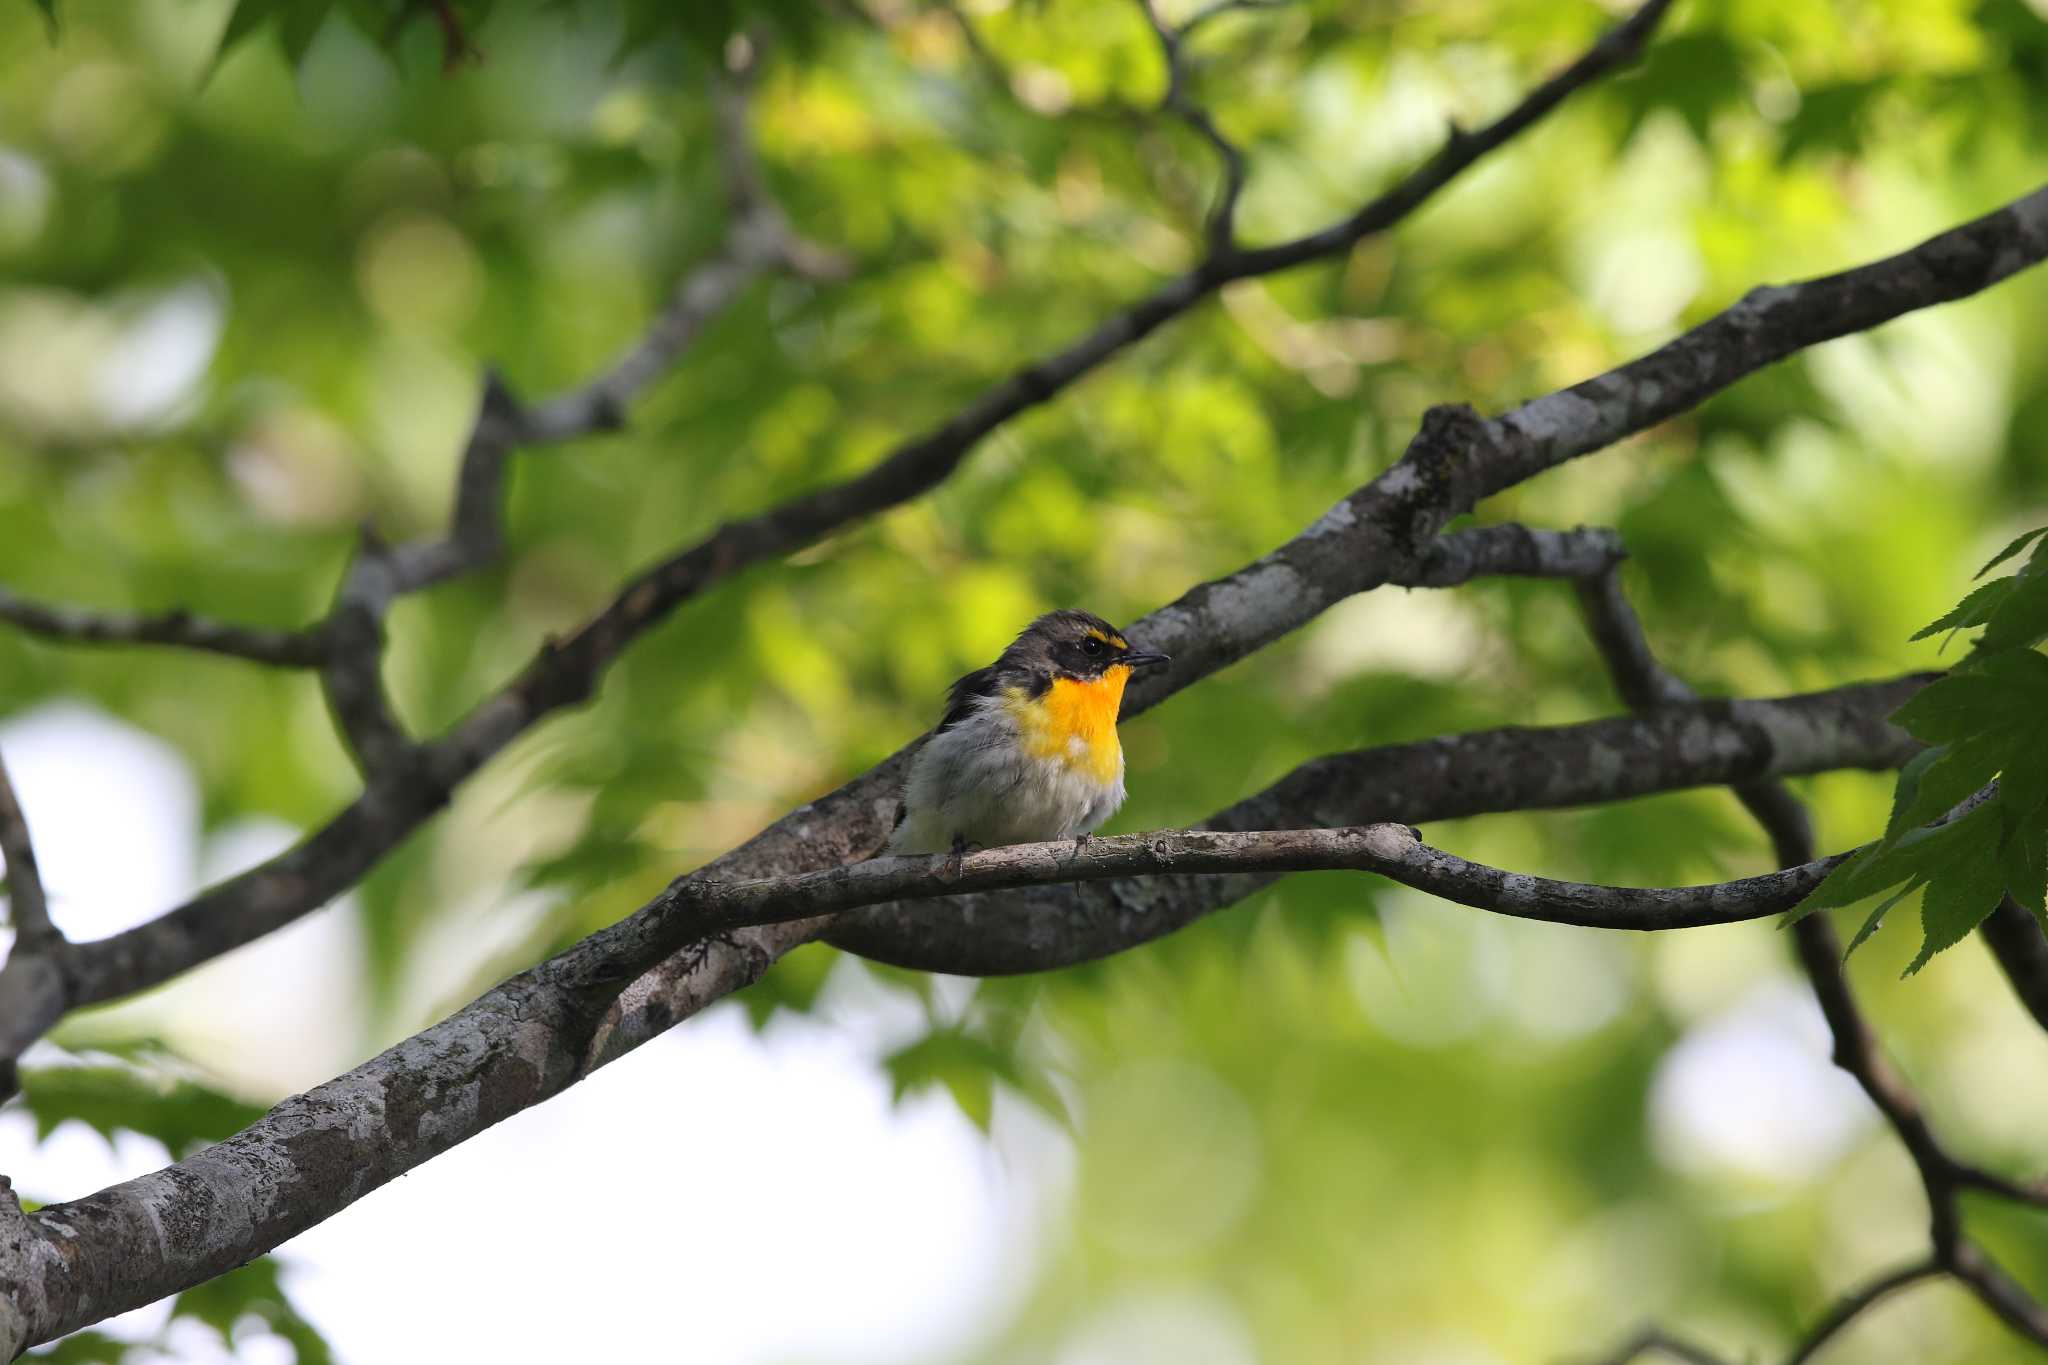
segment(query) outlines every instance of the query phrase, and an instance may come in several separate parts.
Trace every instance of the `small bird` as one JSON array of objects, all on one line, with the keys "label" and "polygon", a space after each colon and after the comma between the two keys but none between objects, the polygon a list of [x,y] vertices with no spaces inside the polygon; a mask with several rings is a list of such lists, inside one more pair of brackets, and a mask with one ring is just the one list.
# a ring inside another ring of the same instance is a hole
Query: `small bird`
[{"label": "small bird", "polygon": [[914,760],[888,853],[961,853],[970,848],[1070,838],[1090,833],[1116,811],[1125,798],[1124,760],[1116,726],[1125,686],[1134,669],[1167,664],[1168,655],[1134,650],[1123,635],[1101,618],[1081,610],[1059,610],[1037,618],[989,665],[954,682],[941,723]]}]

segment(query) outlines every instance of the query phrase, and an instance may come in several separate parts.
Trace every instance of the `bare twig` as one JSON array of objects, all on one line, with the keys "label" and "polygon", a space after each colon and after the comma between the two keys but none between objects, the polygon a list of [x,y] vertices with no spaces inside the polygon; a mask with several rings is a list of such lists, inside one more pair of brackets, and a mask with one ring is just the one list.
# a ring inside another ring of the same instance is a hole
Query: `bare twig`
[{"label": "bare twig", "polygon": [[1805,1336],[1787,1359],[1787,1365],[1805,1365],[1839,1332],[1863,1312],[1898,1290],[1944,1273],[1944,1266],[1932,1257],[1907,1264],[1877,1277],[1838,1299],[1828,1312]]},{"label": "bare twig", "polygon": [[327,656],[327,640],[318,627],[301,630],[266,630],[211,621],[180,610],[157,614],[139,614],[33,602],[0,587],[0,618],[33,634],[62,643],[169,646],[192,649],[274,666],[315,667]]},{"label": "bare twig", "polygon": [[49,917],[48,904],[28,824],[4,762],[0,759],[0,856],[4,856],[7,893],[17,949],[41,947],[46,941],[62,938]]},{"label": "bare twig", "polygon": [[1159,43],[1168,78],[1160,104],[1182,120],[1213,148],[1222,166],[1223,180],[1205,221],[1205,237],[1211,257],[1226,258],[1235,250],[1235,213],[1246,182],[1247,170],[1244,152],[1223,133],[1208,110],[1193,99],[1188,90],[1188,71],[1183,52],[1184,39],[1194,23],[1178,28],[1165,22],[1157,11],[1156,0],[1134,0]]},{"label": "bare twig", "polygon": [[[1834,1040],[1833,1061],[1855,1079],[1892,1128],[1916,1166],[1928,1201],[1933,1253],[1927,1261],[1885,1276],[1838,1302],[1792,1358],[1802,1361],[1851,1319],[1892,1290],[1930,1273],[1948,1272],[1964,1283],[2009,1326],[2048,1347],[2048,1314],[1977,1246],[1963,1238],[1959,1194],[1969,1187],[2031,1203],[2048,1203],[2041,1192],[1956,1160],[1940,1143],[1910,1086],[1889,1061],[1860,1010],[1843,969],[1841,947],[1828,916],[1811,913],[1793,925],[1796,950]],[[1592,635],[1625,702],[1640,712],[1696,700],[1690,687],[1658,664],[1620,587],[1616,569],[1580,583],[1580,597]],[[1770,835],[1781,865],[1804,865],[1814,856],[1811,824],[1803,805],[1779,782],[1737,785],[1736,793]]]},{"label": "bare twig", "polygon": [[1722,1358],[1697,1345],[1655,1326],[1646,1326],[1611,1353],[1601,1358],[1596,1365],[1630,1365],[1647,1357],[1663,1357],[1683,1362],[1687,1365],[1729,1365]]}]

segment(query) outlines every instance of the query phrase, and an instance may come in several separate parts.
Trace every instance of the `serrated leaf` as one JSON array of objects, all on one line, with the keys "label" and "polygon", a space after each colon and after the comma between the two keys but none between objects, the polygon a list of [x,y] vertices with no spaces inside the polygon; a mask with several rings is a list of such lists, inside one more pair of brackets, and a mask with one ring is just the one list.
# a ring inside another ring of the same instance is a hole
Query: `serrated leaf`
[{"label": "serrated leaf", "polygon": [[1886,840],[1894,838],[1908,828],[1904,816],[1916,797],[1922,775],[1946,754],[1946,746],[1937,745],[1924,750],[1910,758],[1901,769],[1896,782],[1891,814],[1886,827]]},{"label": "serrated leaf", "polygon": [[1973,589],[1957,606],[1909,637],[1914,642],[1945,631],[1963,630],[1983,624],[2011,592],[2014,579],[2002,578]]},{"label": "serrated leaf", "polygon": [[1916,973],[1936,954],[1961,941],[1992,911],[2005,891],[2005,873],[1998,854],[2003,835],[1993,805],[1985,805],[1940,832],[1950,836],[1941,841],[1943,857],[1930,871],[1922,904],[1923,945],[1904,974]]},{"label": "serrated leaf", "polygon": [[1973,656],[1967,666],[1929,684],[1895,711],[1890,719],[1917,737],[1936,744],[1971,738],[2001,728],[2031,728],[2041,715],[2048,692],[2048,658],[2025,650]]},{"label": "serrated leaf", "polygon": [[2013,589],[1987,619],[1985,631],[1978,641],[1979,651],[2012,650],[2030,651],[2032,646],[2048,637],[2048,572],[2028,572],[2012,578]]},{"label": "serrated leaf", "polygon": [[1844,950],[1843,958],[1845,962],[1860,946],[1878,930],[1889,911],[1908,896],[1926,884],[1918,879],[1909,881],[1875,907]]},{"label": "serrated leaf", "polygon": [[2011,542],[1981,568],[1974,577],[1981,578],[1995,568],[2022,552],[2030,542],[2048,533],[2048,524],[2023,533]]},{"label": "serrated leaf", "polygon": [[1921,774],[1909,801],[1895,812],[1895,824],[1887,830],[1887,839],[1941,816],[1993,780],[2004,765],[2013,748],[2008,730],[1998,729],[1928,751],[1940,755]]}]

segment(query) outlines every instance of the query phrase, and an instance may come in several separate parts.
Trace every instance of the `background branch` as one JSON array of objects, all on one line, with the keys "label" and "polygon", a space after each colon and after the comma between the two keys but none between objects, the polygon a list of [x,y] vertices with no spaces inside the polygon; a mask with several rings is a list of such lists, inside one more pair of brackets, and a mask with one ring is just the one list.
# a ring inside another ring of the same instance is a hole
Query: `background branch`
[{"label": "background branch", "polygon": [[327,641],[319,626],[298,630],[268,630],[213,621],[182,610],[147,614],[38,603],[0,587],[0,618],[34,635],[65,644],[155,645],[193,649],[264,664],[287,667],[315,667],[326,658]]},{"label": "background branch", "polygon": [[[13,1057],[69,1010],[161,983],[214,955],[267,934],[337,895],[443,804],[448,793],[544,716],[590,697],[603,670],[630,644],[690,598],[754,564],[808,546],[845,525],[920,495],[951,473],[982,436],[1056,394],[1106,359],[1194,306],[1227,282],[1346,250],[1360,238],[1395,224],[1473,162],[1593,78],[1635,54],[1669,1],[1652,0],[1560,76],[1538,88],[1480,140],[1454,139],[1437,157],[1321,237],[1322,246],[1256,257],[1242,253],[1206,261],[1064,349],[992,388],[940,426],[899,446],[865,474],[721,527],[709,537],[635,577],[600,614],[563,640],[547,642],[525,670],[414,755],[373,721],[357,744],[398,754],[412,780],[370,785],[363,795],[298,847],[129,932],[77,949],[54,976],[24,954],[0,969],[0,1058]],[[597,379],[518,428],[529,439],[580,434],[615,414],[617,392],[644,381],[643,355],[675,355],[706,295],[724,296],[725,267],[715,259],[701,289],[687,281],[647,340]],[[1179,638],[1210,641],[1202,658],[1178,662],[1170,688],[1183,686],[1274,639],[1349,591],[1334,582],[1328,595],[1287,600],[1288,611],[1267,626],[1248,612],[1187,610],[1193,593],[1152,624]],[[1318,559],[1355,552],[1377,539],[1341,506],[1276,555]],[[810,867],[863,855],[879,843],[873,814],[842,829],[808,839]],[[464,458],[465,483],[488,484],[471,466],[503,456],[494,442]],[[1368,561],[1370,582],[1382,581],[1401,561],[1381,553]],[[893,786],[899,755],[868,775],[874,786]],[[1230,579],[1197,591],[1225,607]],[[1235,578],[1271,578],[1271,555]],[[370,691],[362,665],[350,664],[355,696]],[[398,548],[400,560],[440,560],[439,553]],[[1349,527],[1362,533],[1348,545],[1331,534]],[[358,595],[374,605],[376,585],[358,585]],[[757,186],[759,178],[742,167],[735,180]],[[794,870],[762,865],[756,873]],[[694,993],[677,985],[678,1002]]]},{"label": "background branch", "polygon": [[[1808,1358],[1822,1342],[1888,1293],[1927,1274],[1945,1272],[1956,1276],[2007,1324],[2040,1345],[2048,1346],[2048,1314],[1983,1251],[1963,1239],[1959,1195],[1964,1188],[1978,1188],[2036,1204],[2039,1194],[1953,1158],[1937,1138],[1914,1091],[1891,1064],[1855,1001],[1832,922],[1823,912],[1801,917],[1792,927],[1797,957],[1811,984],[1834,1041],[1833,1062],[1854,1077],[1904,1145],[1919,1174],[1929,1209],[1932,1255],[1929,1261],[1886,1275],[1840,1300],[1792,1356],[1794,1362]],[[1622,591],[1617,570],[1610,568],[1579,585],[1579,596],[1591,634],[1625,703],[1641,713],[1696,700],[1689,686],[1656,662],[1638,619]],[[1814,855],[1811,822],[1803,805],[1779,782],[1738,783],[1733,790],[1768,833],[1781,866],[1805,865]]]},{"label": "background branch", "polygon": [[0,857],[4,857],[7,895],[16,944],[34,948],[47,940],[61,938],[51,920],[30,829],[4,761],[0,757]]}]

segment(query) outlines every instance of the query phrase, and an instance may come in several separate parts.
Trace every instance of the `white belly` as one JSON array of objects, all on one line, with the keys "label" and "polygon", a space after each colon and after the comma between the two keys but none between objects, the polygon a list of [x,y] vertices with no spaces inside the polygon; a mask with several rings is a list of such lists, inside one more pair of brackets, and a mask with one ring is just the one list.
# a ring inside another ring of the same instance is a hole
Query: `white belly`
[{"label": "white belly", "polygon": [[1071,838],[1099,827],[1122,803],[1125,793],[1121,755],[1107,783],[1089,772],[1082,753],[1026,758],[1010,723],[996,711],[985,711],[932,739],[918,755],[905,789],[906,816],[890,842],[889,852],[950,852],[957,838],[981,847]]}]

